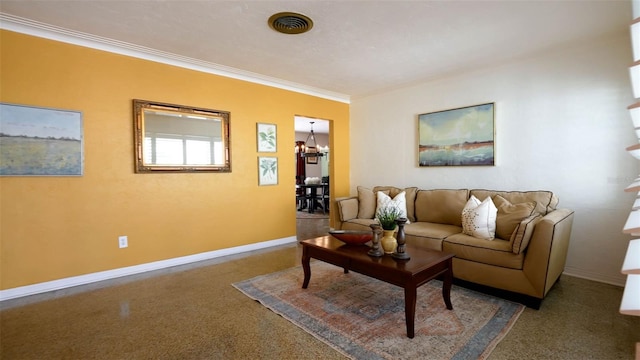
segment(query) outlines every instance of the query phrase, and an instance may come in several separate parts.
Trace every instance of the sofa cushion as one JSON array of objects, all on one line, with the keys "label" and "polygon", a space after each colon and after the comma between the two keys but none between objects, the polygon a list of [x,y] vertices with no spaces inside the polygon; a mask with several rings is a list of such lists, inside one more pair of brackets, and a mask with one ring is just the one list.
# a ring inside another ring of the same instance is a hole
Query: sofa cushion
[{"label": "sofa cushion", "polygon": [[462,229],[461,227],[453,225],[441,224],[437,223],[419,222],[414,222],[404,227],[405,234],[417,237],[425,238],[438,239],[442,240],[452,235],[456,234],[461,233]]},{"label": "sofa cushion", "polygon": [[532,235],[535,226],[542,217],[539,213],[535,213],[530,216],[520,222],[520,223],[512,235],[510,241],[512,245],[512,252],[515,254],[519,254],[523,252],[527,247]]},{"label": "sofa cushion", "polygon": [[536,202],[536,211],[541,214],[544,215],[556,209],[559,201],[557,197],[550,191],[500,191],[477,189],[470,190],[470,195],[473,195],[480,199],[484,199],[488,196],[494,197],[495,195],[499,195],[513,204],[516,204],[526,202]]},{"label": "sofa cushion", "polygon": [[536,202],[526,202],[515,204],[513,204],[500,195],[494,195],[493,200],[497,208],[496,233],[496,237],[506,240],[511,239],[512,235],[522,220],[528,217],[534,213],[536,208]]},{"label": "sofa cushion", "polygon": [[451,189],[438,189],[436,190],[418,190],[415,203],[415,213],[416,221],[421,222],[428,222],[453,225],[462,227],[461,216],[462,211],[468,199],[468,189],[455,190]]},{"label": "sofa cushion", "polygon": [[337,198],[336,200],[339,216],[340,221],[345,221],[357,218],[359,202],[357,197],[353,197]]},{"label": "sofa cushion", "polygon": [[463,233],[468,235],[487,240],[492,240],[495,238],[496,222],[497,209],[493,203],[492,199],[488,196],[485,200],[481,201],[472,195],[467,202],[461,213]]},{"label": "sofa cushion", "polygon": [[491,265],[515,269],[523,269],[524,253],[516,254],[512,253],[512,246],[510,242],[505,240],[499,239],[492,241],[488,241],[464,234],[461,233],[448,236],[443,242],[443,251],[453,253],[458,258]]},{"label": "sofa cushion", "polygon": [[[398,194],[392,198],[388,195],[381,191],[377,192],[377,205],[375,215],[377,217],[380,211],[387,207],[394,207],[399,210],[401,218],[407,218],[407,208],[405,195],[407,194],[403,191]],[[409,219],[406,223],[410,223]]]},{"label": "sofa cushion", "polygon": [[391,186],[377,186],[373,188],[373,192],[381,191],[385,192],[392,198],[396,197],[400,192],[405,191],[405,196],[407,207],[407,217],[410,222],[416,221],[415,212],[415,202],[416,196],[418,189],[417,187],[409,187],[404,189]]},{"label": "sofa cushion", "polygon": [[[357,187],[358,197],[358,213],[357,218],[362,219],[373,219],[375,215],[376,209],[376,192],[370,189],[360,186]],[[388,192],[385,193],[388,195]]]}]

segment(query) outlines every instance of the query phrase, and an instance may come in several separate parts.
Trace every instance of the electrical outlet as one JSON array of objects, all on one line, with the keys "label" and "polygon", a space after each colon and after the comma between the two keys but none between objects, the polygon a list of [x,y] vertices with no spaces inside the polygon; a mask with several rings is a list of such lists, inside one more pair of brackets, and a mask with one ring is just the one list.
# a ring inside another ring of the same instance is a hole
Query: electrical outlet
[{"label": "electrical outlet", "polygon": [[119,239],[119,248],[124,248],[128,247],[128,237],[126,236],[119,236],[118,241]]}]

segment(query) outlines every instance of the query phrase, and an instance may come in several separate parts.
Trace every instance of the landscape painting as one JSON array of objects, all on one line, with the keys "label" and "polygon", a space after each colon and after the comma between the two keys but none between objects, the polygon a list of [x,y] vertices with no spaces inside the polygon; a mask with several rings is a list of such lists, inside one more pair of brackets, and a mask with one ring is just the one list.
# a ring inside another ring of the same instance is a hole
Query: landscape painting
[{"label": "landscape painting", "polygon": [[0,103],[0,176],[81,176],[83,172],[83,131],[82,116],[81,112]]},{"label": "landscape painting", "polygon": [[495,157],[494,134],[494,103],[478,105],[430,113],[422,114],[418,116],[419,130],[419,166],[423,167],[436,166],[493,166]]}]

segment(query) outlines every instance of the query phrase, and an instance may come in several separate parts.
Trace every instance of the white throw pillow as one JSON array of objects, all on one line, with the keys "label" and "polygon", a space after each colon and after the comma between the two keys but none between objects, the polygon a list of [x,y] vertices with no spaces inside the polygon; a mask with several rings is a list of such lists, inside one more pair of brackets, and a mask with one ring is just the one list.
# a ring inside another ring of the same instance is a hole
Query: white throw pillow
[{"label": "white throw pillow", "polygon": [[379,191],[377,193],[377,201],[376,214],[378,214],[379,210],[385,207],[392,206],[398,208],[401,214],[400,217],[407,218],[406,224],[409,224],[410,222],[407,217],[406,194],[405,190],[396,195],[393,199],[388,195],[383,192]]},{"label": "white throw pillow", "polygon": [[462,214],[462,225],[464,234],[488,240],[492,240],[495,238],[497,211],[497,209],[490,197],[488,197],[482,202],[472,195],[463,209]]}]

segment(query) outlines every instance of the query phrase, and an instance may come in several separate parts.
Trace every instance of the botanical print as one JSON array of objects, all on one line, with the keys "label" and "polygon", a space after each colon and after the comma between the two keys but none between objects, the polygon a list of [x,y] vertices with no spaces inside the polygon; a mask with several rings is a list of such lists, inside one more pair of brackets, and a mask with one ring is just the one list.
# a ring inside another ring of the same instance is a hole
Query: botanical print
[{"label": "botanical print", "polygon": [[419,115],[419,166],[463,166],[494,165],[494,103],[473,106]]},{"label": "botanical print", "polygon": [[276,144],[277,139],[276,134],[276,124],[267,124],[257,123],[257,132],[258,152],[276,152]]},{"label": "botanical print", "polygon": [[0,104],[0,176],[75,176],[83,174],[83,140],[82,117],[80,112],[32,107],[7,104]]},{"label": "botanical print", "polygon": [[258,157],[259,173],[259,185],[274,185],[278,183],[278,161],[277,157]]}]

